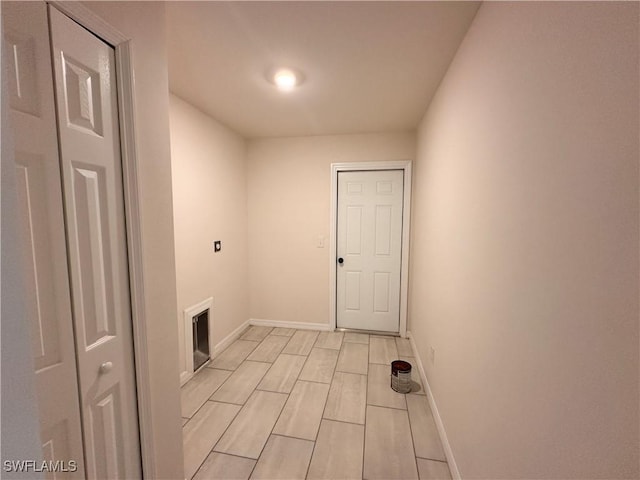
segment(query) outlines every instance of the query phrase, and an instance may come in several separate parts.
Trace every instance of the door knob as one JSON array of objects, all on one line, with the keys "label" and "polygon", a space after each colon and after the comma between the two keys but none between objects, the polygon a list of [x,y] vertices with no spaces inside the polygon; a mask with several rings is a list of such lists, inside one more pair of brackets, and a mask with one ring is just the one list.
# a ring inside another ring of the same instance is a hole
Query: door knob
[{"label": "door knob", "polygon": [[111,361],[107,361],[107,362],[102,363],[99,368],[99,373],[102,374],[108,373],[108,372],[112,370],[113,366],[113,364]]},{"label": "door knob", "polygon": [[339,257],[337,261],[338,261],[339,264],[343,264],[344,263],[344,259],[341,257]]}]

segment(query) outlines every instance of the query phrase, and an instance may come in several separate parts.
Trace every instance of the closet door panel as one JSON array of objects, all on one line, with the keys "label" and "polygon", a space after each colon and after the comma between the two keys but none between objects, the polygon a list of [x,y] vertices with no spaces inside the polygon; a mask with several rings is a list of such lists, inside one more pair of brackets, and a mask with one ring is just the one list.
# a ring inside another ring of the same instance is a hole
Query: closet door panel
[{"label": "closet door panel", "polygon": [[8,67],[10,120],[14,136],[21,243],[23,247],[25,307],[25,313],[30,331],[39,405],[43,458],[58,463],[59,471],[47,474],[51,478],[85,478],[79,399],[63,211],[63,202],[54,105],[54,95],[46,5],[42,2],[5,2],[2,7],[4,40],[9,50]]}]

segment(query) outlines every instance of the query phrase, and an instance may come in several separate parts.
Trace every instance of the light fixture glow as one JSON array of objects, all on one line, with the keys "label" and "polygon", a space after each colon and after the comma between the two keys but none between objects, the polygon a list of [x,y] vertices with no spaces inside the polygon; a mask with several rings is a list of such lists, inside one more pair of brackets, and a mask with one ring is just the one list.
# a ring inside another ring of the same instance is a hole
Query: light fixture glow
[{"label": "light fixture glow", "polygon": [[283,91],[289,91],[293,89],[298,83],[298,77],[294,71],[290,69],[278,69],[273,76],[273,81],[277,87],[279,89]]}]

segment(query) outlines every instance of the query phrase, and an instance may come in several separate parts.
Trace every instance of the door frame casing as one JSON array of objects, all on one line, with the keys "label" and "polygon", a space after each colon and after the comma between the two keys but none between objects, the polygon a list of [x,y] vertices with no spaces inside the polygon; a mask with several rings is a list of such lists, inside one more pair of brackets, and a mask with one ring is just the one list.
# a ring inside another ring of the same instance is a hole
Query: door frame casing
[{"label": "door frame casing", "polygon": [[400,160],[398,161],[361,162],[337,163],[331,163],[331,196],[330,219],[330,250],[329,254],[330,282],[329,291],[330,305],[329,312],[330,316],[329,325],[332,330],[337,329],[337,267],[336,263],[337,253],[338,186],[338,172],[359,171],[396,170],[403,170],[403,200],[402,233],[401,271],[400,286],[400,304],[399,335],[406,339],[407,325],[408,297],[410,226],[411,212],[412,160]]},{"label": "door frame casing", "polygon": [[115,54],[118,116],[120,124],[120,149],[122,165],[129,284],[131,307],[137,406],[142,474],[143,478],[156,478],[155,455],[151,402],[150,368],[148,350],[147,321],[144,292],[142,238],[138,178],[138,157],[136,148],[134,78],[131,40],[79,2],[50,0],[46,2],[115,48]]}]

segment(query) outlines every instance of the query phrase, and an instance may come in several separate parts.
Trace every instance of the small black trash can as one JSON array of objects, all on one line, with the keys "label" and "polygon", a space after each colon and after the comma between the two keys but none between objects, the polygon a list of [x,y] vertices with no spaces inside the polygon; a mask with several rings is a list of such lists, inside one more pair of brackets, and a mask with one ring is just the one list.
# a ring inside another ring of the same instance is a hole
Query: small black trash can
[{"label": "small black trash can", "polygon": [[391,387],[394,391],[405,394],[411,392],[411,371],[412,367],[410,363],[402,360],[396,360],[391,362]]}]

